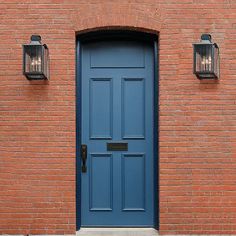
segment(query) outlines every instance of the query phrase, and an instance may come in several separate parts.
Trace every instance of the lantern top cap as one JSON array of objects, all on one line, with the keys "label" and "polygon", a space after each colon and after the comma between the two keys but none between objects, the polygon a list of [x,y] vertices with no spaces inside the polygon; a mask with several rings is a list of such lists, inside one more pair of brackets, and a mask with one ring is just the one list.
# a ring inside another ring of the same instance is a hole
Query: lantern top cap
[{"label": "lantern top cap", "polygon": [[217,48],[219,48],[217,44],[212,42],[212,38],[210,34],[203,34],[202,33],[200,42],[194,43],[193,46],[202,45],[212,45]]},{"label": "lantern top cap", "polygon": [[212,38],[210,34],[202,34],[201,37],[201,41],[207,41],[211,42],[211,38]]},{"label": "lantern top cap", "polygon": [[31,36],[31,40],[30,44],[33,45],[41,45],[41,36],[39,35],[33,35]]}]

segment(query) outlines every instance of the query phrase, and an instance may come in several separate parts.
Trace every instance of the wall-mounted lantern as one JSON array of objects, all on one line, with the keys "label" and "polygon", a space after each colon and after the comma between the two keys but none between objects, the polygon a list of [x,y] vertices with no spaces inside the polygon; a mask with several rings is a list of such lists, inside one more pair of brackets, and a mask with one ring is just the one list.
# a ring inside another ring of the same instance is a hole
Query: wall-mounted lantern
[{"label": "wall-mounted lantern", "polygon": [[196,74],[199,79],[215,79],[219,78],[219,69],[220,64],[219,63],[219,48],[217,44],[211,42],[211,35],[207,34],[203,34],[201,37],[201,41],[198,43],[193,44],[194,54],[194,64],[193,73]]},{"label": "wall-mounted lantern", "polygon": [[32,35],[30,44],[23,45],[23,74],[30,80],[38,80],[49,79],[49,55],[48,48],[46,44],[41,44],[41,37],[38,35]]}]

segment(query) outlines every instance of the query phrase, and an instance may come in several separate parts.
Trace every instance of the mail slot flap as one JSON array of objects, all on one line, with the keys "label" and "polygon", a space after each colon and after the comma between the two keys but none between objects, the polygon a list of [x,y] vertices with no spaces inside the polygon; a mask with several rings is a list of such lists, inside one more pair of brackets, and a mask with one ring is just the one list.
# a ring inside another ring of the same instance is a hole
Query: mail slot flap
[{"label": "mail slot flap", "polygon": [[128,143],[122,142],[109,142],[111,143],[107,143],[107,151],[128,151]]}]

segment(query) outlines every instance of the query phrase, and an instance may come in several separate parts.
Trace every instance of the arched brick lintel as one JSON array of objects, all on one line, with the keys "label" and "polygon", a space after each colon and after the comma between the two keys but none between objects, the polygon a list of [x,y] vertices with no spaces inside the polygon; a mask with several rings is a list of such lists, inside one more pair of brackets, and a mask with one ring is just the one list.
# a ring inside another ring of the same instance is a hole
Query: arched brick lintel
[{"label": "arched brick lintel", "polygon": [[101,27],[87,28],[82,30],[76,31],[76,36],[81,34],[85,34],[91,32],[99,31],[114,30],[123,30],[134,31],[148,33],[159,35],[159,31],[156,31],[152,29],[146,28],[137,27],[127,26],[105,26]]},{"label": "arched brick lintel", "polygon": [[144,16],[135,15],[116,14],[108,15],[105,17],[100,17],[98,13],[93,17],[80,18],[79,20],[73,22],[75,23],[74,28],[76,35],[89,32],[103,30],[127,30],[143,32],[155,34],[159,34],[159,33],[161,29],[161,24],[160,19],[155,19],[148,16],[144,17]]}]

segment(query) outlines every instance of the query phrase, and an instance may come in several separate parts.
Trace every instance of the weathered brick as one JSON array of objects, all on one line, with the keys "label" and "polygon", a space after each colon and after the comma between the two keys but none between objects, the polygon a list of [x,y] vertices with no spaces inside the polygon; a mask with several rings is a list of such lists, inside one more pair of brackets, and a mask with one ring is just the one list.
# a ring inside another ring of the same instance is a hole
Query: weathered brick
[{"label": "weathered brick", "polygon": [[[76,129],[75,116],[76,112],[75,91],[75,37],[77,33],[98,29],[119,28],[149,31],[159,34],[159,84],[160,98],[159,102],[160,138],[159,148],[160,220],[160,234],[236,234],[236,190],[235,186],[236,172],[236,111],[235,107],[236,71],[236,28],[236,3],[232,0],[129,0],[110,1],[104,0],[40,0],[0,0],[0,214],[0,234],[73,234],[76,228],[75,221],[75,136]],[[221,63],[221,77],[218,82],[206,81],[199,82],[192,73],[192,43],[197,42],[202,33],[211,33],[214,40],[220,45]],[[22,44],[27,43],[31,34],[40,34],[50,50],[51,79],[49,83],[27,81],[22,74]]]}]

